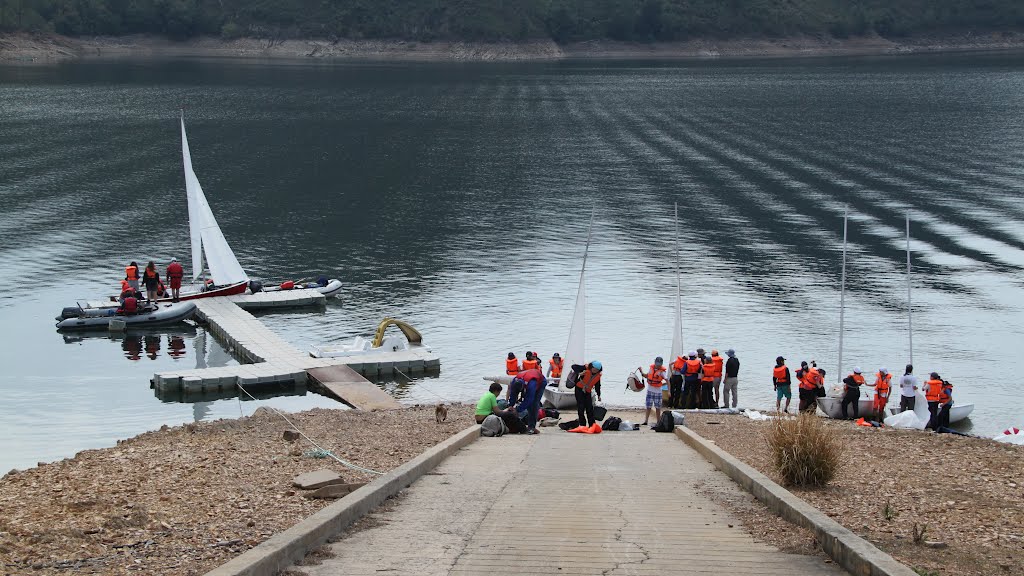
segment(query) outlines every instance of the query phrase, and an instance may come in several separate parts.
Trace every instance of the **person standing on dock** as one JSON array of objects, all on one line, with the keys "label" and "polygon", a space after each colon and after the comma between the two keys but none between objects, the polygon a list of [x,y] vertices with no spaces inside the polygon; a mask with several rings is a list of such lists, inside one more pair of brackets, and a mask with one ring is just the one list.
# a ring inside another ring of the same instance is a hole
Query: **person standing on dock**
[{"label": "person standing on dock", "polygon": [[717,408],[720,406],[720,386],[722,381],[723,371],[723,365],[724,359],[719,355],[719,351],[717,349],[713,349],[711,353],[711,357],[713,369],[714,407]]},{"label": "person standing on dock", "polygon": [[785,410],[787,414],[792,397],[791,388],[791,377],[789,369],[785,364],[785,357],[779,356],[776,360],[776,365],[773,371],[773,386],[777,394],[776,412],[780,411],[782,397],[786,397]]},{"label": "person standing on dock", "polygon": [[139,284],[140,276],[140,271],[136,262],[132,261],[125,269],[125,279],[129,284],[130,287],[135,291],[139,291],[140,286]]},{"label": "person standing on dock", "polygon": [[551,378],[556,379],[560,379],[562,374],[564,361],[556,351],[549,362],[549,365],[546,375]]},{"label": "person standing on dock", "polygon": [[150,261],[143,273],[142,278],[146,288],[147,296],[146,295],[147,304],[157,300],[160,281],[160,277],[153,261]]},{"label": "person standing on dock", "polygon": [[506,364],[506,374],[510,376],[514,376],[522,371],[519,364],[518,360],[513,352],[509,352],[507,357]]},{"label": "person standing on dock", "polygon": [[729,403],[730,391],[732,395],[732,408],[736,408],[738,403],[737,393],[738,381],[738,371],[741,364],[736,356],[735,350],[730,348],[725,352],[729,358],[725,363],[724,369],[722,407],[730,408]]},{"label": "person standing on dock", "polygon": [[914,411],[916,402],[916,392],[918,389],[918,382],[916,376],[913,375],[913,365],[907,364],[905,370],[905,374],[901,377],[900,382],[901,391],[900,406],[899,410],[902,412],[909,410]]},{"label": "person standing on dock", "polygon": [[888,402],[891,392],[891,377],[886,368],[881,367],[876,375],[876,380],[873,385],[875,392],[873,407],[873,411],[877,414],[880,421],[886,417],[884,412]]},{"label": "person standing on dock", "polygon": [[654,407],[656,414],[656,422],[660,420],[662,403],[662,387],[665,381],[665,373],[666,369],[663,365],[663,358],[659,356],[655,358],[654,363],[650,365],[649,371],[646,376],[648,386],[645,403],[646,409],[643,425],[648,425],[651,411]]},{"label": "person standing on dock", "polygon": [[847,406],[852,403],[853,405],[853,419],[859,418],[859,403],[861,391],[860,386],[865,385],[866,382],[859,367],[854,367],[853,373],[844,378],[845,391],[841,406],[843,420],[848,418],[848,411]]},{"label": "person standing on dock", "polygon": [[593,426],[596,422],[594,414],[593,399],[592,393],[596,393],[599,402],[601,398],[601,375],[603,368],[599,361],[594,361],[586,365],[571,365],[571,371],[577,374],[574,391],[577,407],[579,426]]},{"label": "person standing on dock", "polygon": [[179,302],[181,284],[184,274],[183,268],[176,258],[177,257],[172,257],[166,271],[166,276],[170,285],[172,301]]}]

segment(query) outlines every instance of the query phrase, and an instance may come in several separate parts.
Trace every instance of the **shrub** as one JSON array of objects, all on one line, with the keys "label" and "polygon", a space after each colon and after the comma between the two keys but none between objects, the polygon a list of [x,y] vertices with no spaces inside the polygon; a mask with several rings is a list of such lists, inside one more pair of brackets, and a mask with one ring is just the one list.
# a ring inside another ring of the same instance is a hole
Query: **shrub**
[{"label": "shrub", "polygon": [[836,433],[825,425],[823,419],[811,414],[802,414],[795,418],[787,418],[777,417],[773,419],[766,435],[766,440],[773,457],[774,464],[785,485],[796,486],[823,486],[833,479],[840,463],[842,452],[842,445]]}]

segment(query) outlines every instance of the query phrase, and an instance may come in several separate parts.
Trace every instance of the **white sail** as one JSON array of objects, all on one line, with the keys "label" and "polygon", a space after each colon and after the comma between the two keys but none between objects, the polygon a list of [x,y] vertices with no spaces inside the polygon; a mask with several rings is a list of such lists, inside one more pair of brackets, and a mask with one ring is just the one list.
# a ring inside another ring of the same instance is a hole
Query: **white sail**
[{"label": "white sail", "polygon": [[585,275],[586,263],[593,224],[593,212],[592,214],[580,275],[576,301],[566,349],[563,357],[565,373],[569,371],[573,364],[581,365],[586,363],[585,356],[585,302],[586,298],[585,283]]},{"label": "white sail", "polygon": [[671,352],[666,364],[669,365],[677,358],[683,355],[683,341],[681,311],[681,289],[680,256],[678,242],[678,204],[675,205],[675,238],[677,293]]},{"label": "white sail", "polygon": [[203,257],[204,253],[214,283],[218,285],[229,285],[248,280],[247,275],[238,262],[218,225],[193,169],[182,115],[181,123],[183,160],[186,183],[192,253],[193,280],[197,279],[203,270]]}]

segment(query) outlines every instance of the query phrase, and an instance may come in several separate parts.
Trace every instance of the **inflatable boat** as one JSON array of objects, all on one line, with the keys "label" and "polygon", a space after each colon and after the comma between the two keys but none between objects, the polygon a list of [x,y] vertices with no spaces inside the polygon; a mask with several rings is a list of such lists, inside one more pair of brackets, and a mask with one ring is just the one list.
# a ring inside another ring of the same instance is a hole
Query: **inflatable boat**
[{"label": "inflatable boat", "polygon": [[177,323],[188,319],[194,315],[197,308],[195,303],[190,301],[184,301],[176,303],[165,303],[142,306],[136,314],[120,314],[115,307],[93,308],[71,307],[64,308],[60,316],[56,318],[57,322],[56,326],[59,330],[92,329],[109,329],[113,320],[116,325],[123,321],[123,327],[144,327],[157,326]]}]

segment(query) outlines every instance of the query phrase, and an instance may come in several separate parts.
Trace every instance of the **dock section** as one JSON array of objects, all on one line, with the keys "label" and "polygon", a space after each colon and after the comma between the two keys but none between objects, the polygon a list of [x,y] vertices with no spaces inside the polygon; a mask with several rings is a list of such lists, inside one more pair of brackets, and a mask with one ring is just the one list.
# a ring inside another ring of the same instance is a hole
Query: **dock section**
[{"label": "dock section", "polygon": [[289,307],[287,295],[315,298],[302,292],[311,292],[323,299],[323,295],[313,289],[265,293],[269,298],[258,298],[262,294],[212,298],[195,300],[197,307],[197,319],[207,324],[209,331],[244,363],[234,366],[174,371],[155,374],[151,384],[162,394],[179,391],[186,395],[232,391],[239,385],[249,389],[260,385],[294,383],[305,385],[312,379],[343,402],[358,408],[370,409],[400,407],[397,402],[363,376],[388,376],[396,374],[417,374],[439,370],[440,359],[425,348],[389,353],[372,353],[336,358],[314,358],[282,339],[242,307]]}]

